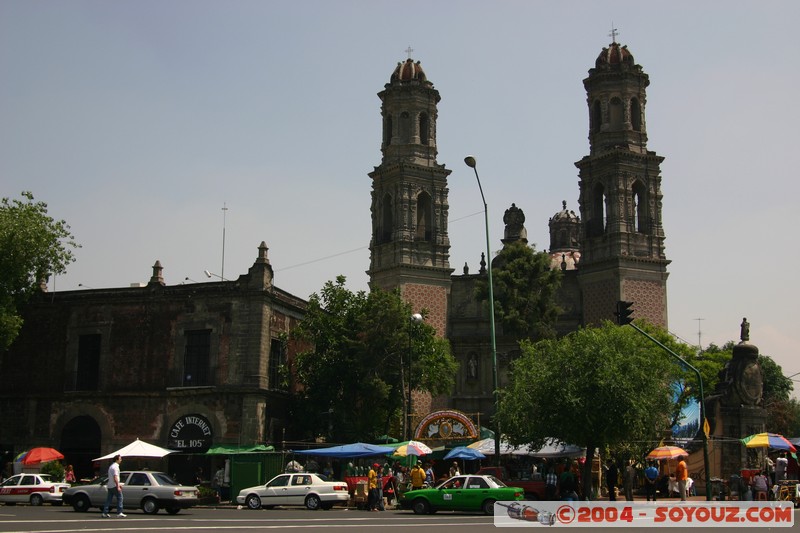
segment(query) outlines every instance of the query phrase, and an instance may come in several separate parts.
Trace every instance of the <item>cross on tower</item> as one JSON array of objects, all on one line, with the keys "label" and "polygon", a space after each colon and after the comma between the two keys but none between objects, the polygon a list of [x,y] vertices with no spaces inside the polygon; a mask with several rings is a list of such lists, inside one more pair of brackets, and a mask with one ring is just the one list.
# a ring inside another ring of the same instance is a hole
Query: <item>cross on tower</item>
[{"label": "cross on tower", "polygon": [[414,50],[412,49],[410,45],[409,46],[405,51],[407,53],[408,57],[408,59],[411,59],[411,54]]},{"label": "cross on tower", "polygon": [[613,27],[613,20],[612,22],[612,26],[611,31],[608,35],[612,37],[612,43],[616,43],[616,37],[619,33],[617,29]]}]

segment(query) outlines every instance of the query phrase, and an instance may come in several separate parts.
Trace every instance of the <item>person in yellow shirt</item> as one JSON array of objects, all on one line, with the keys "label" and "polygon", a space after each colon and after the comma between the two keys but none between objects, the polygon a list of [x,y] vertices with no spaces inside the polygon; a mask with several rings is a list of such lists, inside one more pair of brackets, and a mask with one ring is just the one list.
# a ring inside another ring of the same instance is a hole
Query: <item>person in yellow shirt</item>
[{"label": "person in yellow shirt", "polygon": [[418,461],[417,463],[411,471],[410,478],[411,476],[411,490],[422,489],[424,485],[425,479],[425,471],[423,470],[421,461]]},{"label": "person in yellow shirt", "polygon": [[377,473],[380,466],[378,463],[374,463],[368,473],[368,507],[370,511],[379,511],[379,506],[378,475]]}]

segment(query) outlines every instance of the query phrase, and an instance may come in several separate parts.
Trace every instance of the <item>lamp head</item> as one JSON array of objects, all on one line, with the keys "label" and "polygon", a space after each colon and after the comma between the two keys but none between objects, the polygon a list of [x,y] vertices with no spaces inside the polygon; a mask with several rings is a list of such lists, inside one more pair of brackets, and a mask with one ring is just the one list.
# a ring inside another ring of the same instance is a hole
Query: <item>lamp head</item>
[{"label": "lamp head", "polygon": [[469,155],[465,157],[464,161],[467,166],[474,169],[476,166],[476,160],[474,156]]},{"label": "lamp head", "polygon": [[208,270],[204,270],[205,275],[209,278],[213,277],[212,276],[212,275]]},{"label": "lamp head", "polygon": [[413,314],[412,313],[411,318],[412,322],[416,323],[420,323],[423,321],[423,317],[421,314],[417,313]]}]

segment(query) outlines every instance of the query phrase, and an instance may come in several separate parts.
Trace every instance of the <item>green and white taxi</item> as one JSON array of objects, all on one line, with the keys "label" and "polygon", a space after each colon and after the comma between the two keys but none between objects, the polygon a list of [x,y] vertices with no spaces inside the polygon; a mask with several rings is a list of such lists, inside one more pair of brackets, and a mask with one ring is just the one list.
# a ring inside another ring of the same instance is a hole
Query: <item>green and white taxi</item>
[{"label": "green and white taxi", "polygon": [[481,512],[488,515],[492,515],[494,511],[494,503],[498,501],[520,501],[524,499],[524,489],[516,487],[509,487],[496,477],[489,475],[459,475],[446,480],[433,488],[413,490],[403,493],[399,499],[400,506],[404,509],[411,509],[417,514],[427,514],[442,510],[447,510],[473,512]]}]

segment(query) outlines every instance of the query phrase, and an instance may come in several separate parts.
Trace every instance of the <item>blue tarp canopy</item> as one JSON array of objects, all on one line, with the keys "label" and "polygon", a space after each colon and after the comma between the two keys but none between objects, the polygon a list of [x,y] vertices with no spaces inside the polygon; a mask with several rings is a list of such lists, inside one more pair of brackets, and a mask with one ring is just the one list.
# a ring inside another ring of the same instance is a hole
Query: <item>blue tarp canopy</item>
[{"label": "blue tarp canopy", "polygon": [[367,457],[390,454],[395,450],[395,447],[382,446],[364,443],[358,443],[322,448],[309,449],[305,450],[293,450],[292,453],[300,455],[307,455],[324,457],[347,458]]},{"label": "blue tarp canopy", "polygon": [[487,458],[481,451],[463,446],[458,447],[454,448],[444,456],[445,460],[453,459],[474,460],[482,459]]}]

